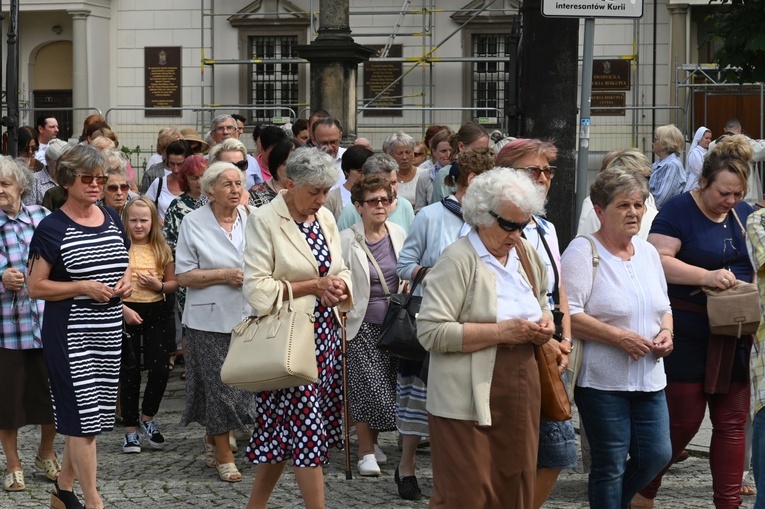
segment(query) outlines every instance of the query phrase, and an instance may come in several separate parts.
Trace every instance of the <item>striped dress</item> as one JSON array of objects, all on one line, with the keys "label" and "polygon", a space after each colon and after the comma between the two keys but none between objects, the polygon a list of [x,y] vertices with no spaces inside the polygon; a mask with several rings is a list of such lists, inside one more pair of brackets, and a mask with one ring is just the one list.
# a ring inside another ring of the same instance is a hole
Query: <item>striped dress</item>
[{"label": "striped dress", "polygon": [[[113,297],[108,303],[98,303],[85,295],[69,299],[46,302],[42,331],[43,349],[49,376],[57,433],[70,436],[91,436],[113,429],[120,367],[123,321],[121,300]],[[89,227],[76,223],[60,210],[54,212],[40,223],[30,244],[30,259],[44,258],[51,266],[49,279],[53,281],[97,281],[112,287],[122,278],[129,264],[128,245],[120,219],[112,208],[103,208],[105,220],[101,226]]]}]

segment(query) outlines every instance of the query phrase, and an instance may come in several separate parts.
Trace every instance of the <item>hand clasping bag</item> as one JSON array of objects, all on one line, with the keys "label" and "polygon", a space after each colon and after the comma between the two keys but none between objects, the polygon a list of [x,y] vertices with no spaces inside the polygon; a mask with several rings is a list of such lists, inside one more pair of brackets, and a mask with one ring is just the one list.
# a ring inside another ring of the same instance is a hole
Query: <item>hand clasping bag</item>
[{"label": "hand clasping bag", "polygon": [[761,319],[758,288],[756,284],[740,281],[734,286],[723,290],[705,287],[703,289],[707,296],[707,311],[709,319],[710,330],[713,334],[738,337],[756,333]]},{"label": "hand clasping bag", "polygon": [[225,383],[252,392],[275,390],[315,383],[318,379],[318,375],[314,336],[314,315],[294,308],[292,288],[289,282],[283,281],[289,291],[289,301],[286,307],[283,302],[283,289],[279,289],[276,306],[274,313],[261,317],[248,317],[234,327],[228,353],[221,370],[221,380]]},{"label": "hand clasping bag", "polygon": [[413,281],[408,295],[404,294],[391,294],[388,309],[382,325],[379,339],[376,347],[387,355],[410,360],[421,361],[425,358],[427,352],[418,341],[416,327],[416,317],[420,308],[422,297],[413,296],[414,291],[424,278],[428,270],[423,266]]}]

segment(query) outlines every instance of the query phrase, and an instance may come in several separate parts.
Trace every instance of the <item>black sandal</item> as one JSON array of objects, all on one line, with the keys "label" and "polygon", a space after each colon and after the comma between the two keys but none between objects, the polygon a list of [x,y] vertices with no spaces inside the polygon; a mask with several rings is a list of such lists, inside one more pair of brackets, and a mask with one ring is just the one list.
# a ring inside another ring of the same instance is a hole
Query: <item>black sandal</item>
[{"label": "black sandal", "polygon": [[401,478],[399,475],[399,470],[397,466],[394,475],[394,479],[398,487],[398,491],[401,498],[405,500],[411,500],[415,501],[420,499],[422,495],[415,475],[409,476]]},{"label": "black sandal", "polygon": [[50,499],[50,504],[53,509],[84,509],[84,507],[73,492],[74,491],[66,491],[59,488],[58,482],[56,479]]}]

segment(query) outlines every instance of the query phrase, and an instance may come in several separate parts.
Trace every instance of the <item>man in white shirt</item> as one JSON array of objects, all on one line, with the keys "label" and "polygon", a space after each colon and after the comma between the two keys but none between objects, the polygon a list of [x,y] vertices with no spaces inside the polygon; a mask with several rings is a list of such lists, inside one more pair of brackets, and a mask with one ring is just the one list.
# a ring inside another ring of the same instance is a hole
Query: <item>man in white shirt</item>
[{"label": "man in white shirt", "polygon": [[[216,145],[229,138],[239,139],[239,129],[235,118],[227,114],[217,116],[213,119],[210,134],[213,142],[210,147],[211,148]],[[246,172],[246,188],[249,189],[256,184],[264,182],[258,165],[254,157],[247,155],[248,166]]]},{"label": "man in white shirt", "polygon": [[[316,120],[312,126],[312,139],[315,147],[327,153],[334,158],[339,169],[341,169],[342,161],[342,157],[345,152],[345,148],[340,147],[340,143],[342,136],[342,128],[340,122],[336,119],[332,117],[324,117]],[[346,180],[341,170],[339,180],[333,188],[342,185]]]},{"label": "man in white shirt", "polygon": [[55,117],[44,114],[42,114],[37,119],[36,125],[39,149],[35,154],[35,158],[44,164],[46,164],[45,152],[51,140],[57,138],[59,130],[57,119]]}]

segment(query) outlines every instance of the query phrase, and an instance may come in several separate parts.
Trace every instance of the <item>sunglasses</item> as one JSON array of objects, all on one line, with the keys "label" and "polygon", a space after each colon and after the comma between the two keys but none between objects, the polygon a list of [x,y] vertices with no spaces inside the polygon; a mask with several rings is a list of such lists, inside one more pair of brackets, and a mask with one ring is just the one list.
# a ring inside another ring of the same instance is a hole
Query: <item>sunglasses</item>
[{"label": "sunglasses", "polygon": [[98,185],[104,185],[109,177],[102,175],[92,175],[76,174],[74,178],[79,178],[82,183],[86,185],[90,185],[95,179]]},{"label": "sunglasses", "polygon": [[122,184],[118,185],[117,184],[107,185],[106,188],[107,190],[112,193],[116,193],[120,189],[123,193],[128,191],[130,185],[126,184]]},{"label": "sunglasses", "polygon": [[530,223],[530,219],[525,222],[521,223],[505,219],[500,216],[493,211],[489,211],[489,214],[496,219],[499,226],[504,230],[508,232],[522,231]]},{"label": "sunglasses", "polygon": [[18,324],[20,320],[20,307],[18,304],[18,299],[17,292],[13,292],[12,303],[12,315],[11,320],[13,324]]},{"label": "sunglasses", "polygon": [[364,203],[371,207],[376,207],[380,204],[385,207],[391,204],[391,199],[387,197],[379,197],[366,200],[361,200],[361,203]]},{"label": "sunglasses", "polygon": [[246,171],[248,167],[248,163],[247,159],[244,159],[233,164],[241,171]]},{"label": "sunglasses", "polygon": [[528,167],[518,168],[519,169],[525,171],[531,175],[534,179],[538,179],[543,172],[549,181],[554,178],[557,168],[556,166],[548,166],[544,168],[541,168],[537,166],[526,166]]},{"label": "sunglasses", "polygon": [[27,152],[36,152],[39,150],[39,146],[35,145],[31,145],[33,146],[28,147]]},{"label": "sunglasses", "polygon": [[413,152],[413,155],[416,157],[420,157],[424,155],[424,153],[422,152]]}]

